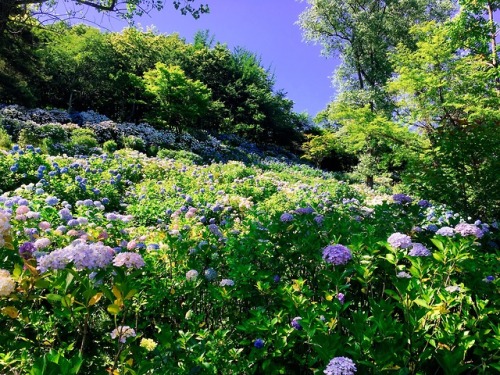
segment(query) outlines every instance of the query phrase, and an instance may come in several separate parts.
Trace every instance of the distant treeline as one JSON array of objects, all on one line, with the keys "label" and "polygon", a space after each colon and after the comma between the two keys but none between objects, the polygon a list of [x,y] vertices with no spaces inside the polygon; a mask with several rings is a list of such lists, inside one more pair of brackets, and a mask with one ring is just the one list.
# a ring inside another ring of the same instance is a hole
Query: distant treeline
[{"label": "distant treeline", "polygon": [[30,107],[50,107],[79,110],[92,109],[118,121],[148,121],[158,126],[172,128],[180,131],[202,129],[218,132],[234,133],[254,141],[290,146],[301,140],[301,128],[307,123],[307,116],[294,113],[292,103],[283,91],[275,91],[273,73],[262,67],[259,57],[240,47],[231,52],[226,45],[214,42],[208,32],[199,32],[192,43],[188,43],[177,34],[167,35],[151,30],[143,31],[130,27],[120,32],[105,32],[82,24],[74,26],[58,23],[40,29],[34,20],[31,25],[27,24],[17,33],[4,33],[0,38],[0,102],[24,105]]}]

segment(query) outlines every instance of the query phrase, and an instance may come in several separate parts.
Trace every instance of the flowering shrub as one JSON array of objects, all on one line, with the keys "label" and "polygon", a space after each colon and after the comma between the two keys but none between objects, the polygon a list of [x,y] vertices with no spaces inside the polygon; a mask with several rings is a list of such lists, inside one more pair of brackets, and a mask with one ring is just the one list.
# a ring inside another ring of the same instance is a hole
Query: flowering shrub
[{"label": "flowering shrub", "polygon": [[389,195],[374,197],[314,168],[271,159],[253,166],[238,162],[193,165],[176,158],[150,158],[127,149],[107,155],[77,156],[50,156],[19,146],[0,157],[4,192],[0,197],[0,321],[3,326],[0,343],[0,372],[5,373],[60,373],[96,373],[185,374],[196,373],[251,374],[274,373],[375,374],[393,369],[406,374],[447,373],[495,374],[498,357],[498,279],[499,224],[467,220],[441,207],[412,198],[396,201]]}]

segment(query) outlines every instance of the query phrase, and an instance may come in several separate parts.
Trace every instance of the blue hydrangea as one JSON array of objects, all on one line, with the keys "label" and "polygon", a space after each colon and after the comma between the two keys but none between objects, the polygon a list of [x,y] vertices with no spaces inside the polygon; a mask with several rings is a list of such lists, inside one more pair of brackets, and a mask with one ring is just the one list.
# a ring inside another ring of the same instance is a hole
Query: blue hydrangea
[{"label": "blue hydrangea", "polygon": [[446,226],[437,230],[436,233],[438,235],[444,236],[451,237],[455,235],[455,231],[453,228]]},{"label": "blue hydrangea", "polygon": [[288,213],[283,213],[280,218],[280,221],[283,222],[289,222],[293,221],[294,218],[292,214]]},{"label": "blue hydrangea", "polygon": [[404,194],[394,194],[392,198],[393,198],[393,201],[397,204],[405,204],[410,203],[412,202],[412,198]]},{"label": "blue hydrangea", "polygon": [[354,375],[357,370],[354,362],[350,358],[344,357],[334,357],[329,363],[324,371],[324,374],[329,375]]},{"label": "blue hydrangea", "polygon": [[231,286],[231,288],[235,284],[233,280],[229,279],[222,279],[219,285],[222,287]]},{"label": "blue hydrangea", "polygon": [[300,323],[301,317],[296,317],[292,319],[291,324],[292,327],[297,330],[302,330],[303,328]]},{"label": "blue hydrangea", "polygon": [[455,231],[455,232],[459,233],[462,237],[471,236],[473,236],[477,238],[482,238],[483,234],[482,230],[476,226],[472,224],[462,223],[459,224],[454,227]]},{"label": "blue hydrangea", "polygon": [[213,268],[209,268],[204,271],[204,275],[207,280],[210,281],[214,280],[217,276],[217,273]]},{"label": "blue hydrangea", "polygon": [[430,256],[432,254],[431,253],[423,244],[419,243],[414,243],[412,244],[412,248],[409,252],[410,257],[411,256],[422,257]]},{"label": "blue hydrangea", "polygon": [[338,244],[334,245],[330,245],[324,248],[322,256],[324,260],[328,263],[335,265],[341,265],[346,264],[352,259],[352,255],[350,250],[345,246]]},{"label": "blue hydrangea", "polygon": [[258,349],[262,349],[263,348],[265,344],[264,340],[263,340],[259,338],[254,341],[254,347]]}]

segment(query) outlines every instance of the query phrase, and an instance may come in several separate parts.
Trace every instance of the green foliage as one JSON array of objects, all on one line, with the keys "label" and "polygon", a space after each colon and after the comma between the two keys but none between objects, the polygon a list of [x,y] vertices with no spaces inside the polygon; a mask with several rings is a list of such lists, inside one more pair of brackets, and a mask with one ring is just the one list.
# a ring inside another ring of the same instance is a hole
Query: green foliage
[{"label": "green foliage", "polygon": [[183,150],[178,150],[160,149],[157,154],[157,157],[161,158],[178,160],[192,164],[202,164],[203,158],[196,154],[192,152]]},{"label": "green foliage", "polygon": [[92,153],[95,148],[99,146],[95,133],[90,129],[79,128],[72,131],[69,142],[69,146],[73,153],[74,154],[83,154],[87,155]]},{"label": "green foliage", "polygon": [[131,135],[130,135],[123,137],[122,142],[124,146],[124,147],[138,151],[145,152],[146,148],[146,147],[145,143],[143,139],[139,137]]},{"label": "green foliage", "polygon": [[434,24],[427,24],[413,30],[419,39],[417,50],[413,52],[401,46],[393,57],[397,69],[398,77],[389,86],[401,100],[399,104],[408,115],[405,120],[415,125],[428,146],[424,152],[408,172],[406,180],[412,188],[434,199],[447,203],[455,209],[475,216],[486,217],[497,217],[500,212],[500,185],[497,177],[500,165],[495,152],[500,141],[499,135],[500,113],[498,106],[498,88],[496,83],[500,74],[497,67],[491,65],[484,55],[479,55],[463,50],[464,46],[460,45],[449,36],[456,25],[438,27]]},{"label": "green foliage", "polygon": [[11,148],[12,144],[12,140],[10,136],[6,131],[1,125],[1,121],[0,123],[0,149],[8,150]]},{"label": "green foliage", "polygon": [[162,63],[157,63],[154,69],[144,73],[144,83],[146,92],[152,96],[153,101],[148,119],[151,123],[164,127],[171,127],[179,131],[185,128],[196,128],[200,120],[206,112],[210,104],[211,92],[206,85],[199,81],[187,78],[182,69],[178,66],[167,66]]},{"label": "green foliage", "polygon": [[117,143],[113,140],[109,140],[105,142],[104,142],[102,147],[104,151],[108,153],[112,153],[118,149],[118,147]]}]

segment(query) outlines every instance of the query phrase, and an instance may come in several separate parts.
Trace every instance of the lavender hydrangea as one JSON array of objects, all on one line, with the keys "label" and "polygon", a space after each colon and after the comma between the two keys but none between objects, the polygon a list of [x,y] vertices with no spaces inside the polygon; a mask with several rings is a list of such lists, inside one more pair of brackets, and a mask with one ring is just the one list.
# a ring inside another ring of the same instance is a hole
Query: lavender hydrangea
[{"label": "lavender hydrangea", "polygon": [[483,234],[482,230],[476,226],[472,224],[462,223],[459,224],[454,227],[455,231],[455,232],[459,233],[462,237],[471,236],[473,236],[477,238],[482,238]]},{"label": "lavender hydrangea", "polygon": [[404,271],[399,272],[396,276],[398,278],[403,278],[410,279],[411,277],[412,276],[408,273]]},{"label": "lavender hydrangea", "polygon": [[404,234],[397,232],[391,235],[388,239],[388,243],[394,248],[407,248],[411,246],[412,242],[410,237]]},{"label": "lavender hydrangea", "polygon": [[113,330],[110,334],[111,338],[114,339],[118,339],[121,343],[125,343],[127,338],[136,336],[136,333],[134,329],[128,326],[119,326]]},{"label": "lavender hydrangea", "polygon": [[230,287],[234,286],[234,281],[230,279],[222,279],[219,285],[222,287],[230,286]]},{"label": "lavender hydrangea", "polygon": [[455,231],[453,228],[446,226],[437,230],[436,233],[438,235],[449,237],[453,237],[455,235]]},{"label": "lavender hydrangea", "polygon": [[19,248],[19,254],[22,258],[27,260],[28,259],[32,258],[33,252],[36,251],[36,248],[32,242],[24,242]]},{"label": "lavender hydrangea", "polygon": [[342,293],[338,293],[337,296],[337,298],[341,305],[342,303],[342,306],[345,302],[345,295]]},{"label": "lavender hydrangea", "polygon": [[141,255],[137,253],[129,252],[123,252],[118,254],[117,254],[113,261],[113,265],[119,267],[126,266],[124,267],[130,268],[134,268],[138,269],[144,267],[145,263]]},{"label": "lavender hydrangea", "polygon": [[324,371],[324,374],[329,375],[354,375],[357,370],[354,362],[350,358],[344,357],[334,357],[329,363]]},{"label": "lavender hydrangea", "polygon": [[293,221],[294,218],[292,214],[288,213],[283,213],[280,218],[280,221],[285,223]]},{"label": "lavender hydrangea", "polygon": [[80,270],[85,269],[93,270],[103,268],[109,265],[112,261],[115,253],[113,249],[100,243],[87,243],[82,240],[76,240],[67,247],[53,251],[37,259],[37,269],[42,273],[51,270],[64,269],[68,264],[73,263],[76,269]]},{"label": "lavender hydrangea", "polygon": [[337,244],[335,245],[330,245],[324,248],[322,258],[328,263],[335,265],[341,265],[346,264],[352,259],[352,255],[350,250],[344,245]]},{"label": "lavender hydrangea", "polygon": [[192,269],[186,273],[186,278],[188,281],[192,281],[196,280],[199,274],[197,270]]},{"label": "lavender hydrangea", "polygon": [[419,243],[414,243],[412,244],[412,248],[409,252],[409,255],[411,256],[420,257],[424,257],[429,256],[432,254],[431,253],[423,244]]}]

